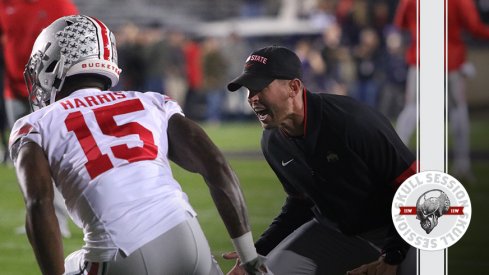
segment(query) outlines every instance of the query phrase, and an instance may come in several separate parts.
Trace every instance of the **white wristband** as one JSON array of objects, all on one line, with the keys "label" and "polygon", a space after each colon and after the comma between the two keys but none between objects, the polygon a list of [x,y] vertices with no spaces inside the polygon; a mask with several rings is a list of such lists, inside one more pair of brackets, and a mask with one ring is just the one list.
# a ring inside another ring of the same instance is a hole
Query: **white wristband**
[{"label": "white wristband", "polygon": [[232,240],[233,245],[236,251],[237,252],[242,263],[246,263],[256,258],[258,255],[255,248],[253,240],[251,231],[249,231],[241,236],[233,239]]}]

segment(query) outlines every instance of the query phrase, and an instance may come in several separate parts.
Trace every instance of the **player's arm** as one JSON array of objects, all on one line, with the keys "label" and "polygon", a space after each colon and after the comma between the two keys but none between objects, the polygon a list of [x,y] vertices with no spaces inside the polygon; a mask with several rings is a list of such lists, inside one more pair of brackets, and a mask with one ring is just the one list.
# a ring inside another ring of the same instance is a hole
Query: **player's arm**
[{"label": "player's arm", "polygon": [[49,164],[43,151],[40,146],[35,143],[31,142],[22,146],[19,150],[15,163],[18,181],[23,195],[26,208],[26,231],[38,263],[43,274],[64,274],[64,260],[61,236],[53,204],[54,193]]},{"label": "player's arm", "polygon": [[[279,214],[255,243],[256,250],[261,255],[266,255],[291,233],[305,223],[311,220],[313,216],[311,209],[313,205],[311,201],[306,199],[305,197],[293,189],[285,178],[280,175],[279,170],[274,170],[282,183],[287,194],[286,200]],[[229,275],[239,275],[244,274],[239,267],[240,262],[238,260],[236,264],[228,274]],[[230,260],[237,259],[233,252],[223,254],[223,258]],[[264,150],[265,159],[267,155]]]},{"label": "player's arm", "polygon": [[247,215],[247,210],[237,177],[225,159],[223,155],[203,130],[202,128],[192,121],[179,114],[175,114],[170,118],[168,128],[169,150],[169,158],[180,166],[189,171],[201,174],[208,186],[213,200],[224,223],[231,237],[242,262],[246,262],[257,258],[257,254],[253,242]]},{"label": "player's arm", "polygon": [[408,29],[408,21],[406,17],[407,17],[407,9],[409,4],[408,0],[400,0],[398,4],[393,21],[395,26],[400,29]]},{"label": "player's arm", "polygon": [[489,26],[484,24],[480,17],[475,4],[474,1],[458,1],[459,6],[456,11],[450,11],[456,13],[454,12],[464,13],[459,15],[465,28],[473,35],[480,38],[489,39]]}]

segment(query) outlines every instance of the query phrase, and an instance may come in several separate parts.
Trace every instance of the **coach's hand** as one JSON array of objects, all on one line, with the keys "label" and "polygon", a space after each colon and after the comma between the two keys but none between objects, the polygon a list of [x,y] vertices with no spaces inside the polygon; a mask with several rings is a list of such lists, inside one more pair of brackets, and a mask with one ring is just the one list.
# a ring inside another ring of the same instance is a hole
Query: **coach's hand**
[{"label": "coach's hand", "polygon": [[241,266],[245,269],[247,274],[252,275],[274,275],[270,272],[269,274],[267,266],[265,264],[266,258],[260,255],[259,255],[254,259],[245,263],[242,263]]},{"label": "coach's hand", "polygon": [[253,275],[262,274],[273,275],[273,273],[269,272],[265,264],[265,257],[258,255],[258,257],[251,261],[246,263],[241,264],[237,252],[229,252],[222,255],[224,259],[232,260],[236,258],[236,263],[234,267],[226,275]]},{"label": "coach's hand", "polygon": [[371,263],[363,265],[353,270],[347,272],[346,274],[349,275],[396,275],[397,270],[398,266],[396,265],[392,265],[385,263],[382,256],[379,259]]}]

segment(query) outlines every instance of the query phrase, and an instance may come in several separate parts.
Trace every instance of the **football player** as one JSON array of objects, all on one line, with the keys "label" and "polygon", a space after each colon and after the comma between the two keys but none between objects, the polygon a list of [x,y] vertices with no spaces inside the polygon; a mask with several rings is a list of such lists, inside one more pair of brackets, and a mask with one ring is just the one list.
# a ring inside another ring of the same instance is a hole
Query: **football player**
[{"label": "football player", "polygon": [[[18,120],[12,131],[9,145],[27,210],[26,229],[40,268],[44,274],[223,274],[211,254],[208,244],[197,219],[197,215],[178,182],[173,178],[169,160],[192,172],[197,172],[203,176],[245,269],[251,274],[260,273],[259,269],[264,268],[253,244],[246,208],[237,177],[218,149],[199,126],[185,117],[178,103],[163,95],[151,92],[143,93],[135,91],[107,91],[117,84],[121,70],[118,66],[116,45],[113,33],[99,19],[81,15],[61,17],[43,30],[34,44],[31,56],[25,69],[25,77],[29,92],[29,100],[36,111]],[[53,208],[53,188],[51,178],[63,196],[73,221],[83,230],[85,245],[63,260],[62,243]]]}]

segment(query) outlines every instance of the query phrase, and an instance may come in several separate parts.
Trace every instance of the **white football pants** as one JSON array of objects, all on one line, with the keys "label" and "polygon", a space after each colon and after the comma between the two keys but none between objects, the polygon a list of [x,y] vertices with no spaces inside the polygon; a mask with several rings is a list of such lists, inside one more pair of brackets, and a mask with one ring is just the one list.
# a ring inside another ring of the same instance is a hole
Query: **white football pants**
[{"label": "white football pants", "polygon": [[181,223],[155,239],[144,245],[126,257],[118,253],[115,260],[108,262],[88,262],[84,260],[83,249],[74,252],[65,259],[65,275],[86,274],[109,275],[141,275],[150,274],[159,275],[170,274],[175,275],[179,274],[186,275],[222,275],[223,273],[211,254],[209,246],[196,217],[189,217],[189,219]]}]

